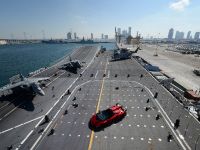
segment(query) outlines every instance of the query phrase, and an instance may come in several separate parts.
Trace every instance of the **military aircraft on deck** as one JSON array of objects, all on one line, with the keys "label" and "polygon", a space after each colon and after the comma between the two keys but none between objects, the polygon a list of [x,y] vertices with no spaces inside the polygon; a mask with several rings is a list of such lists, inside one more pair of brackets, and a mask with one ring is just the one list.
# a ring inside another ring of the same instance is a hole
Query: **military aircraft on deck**
[{"label": "military aircraft on deck", "polygon": [[133,53],[137,53],[139,49],[140,50],[141,50],[140,47],[137,47],[135,51],[132,51],[128,48],[123,48],[116,50],[115,49],[112,57],[112,61],[120,60],[129,59],[130,59]]},{"label": "military aircraft on deck", "polygon": [[1,93],[0,95],[5,95],[3,94],[7,92],[8,91],[12,91],[13,93],[17,91],[22,91],[31,92],[31,94],[35,95],[37,94],[42,96],[46,95],[45,94],[41,87],[40,88],[41,81],[49,80],[49,77],[45,78],[37,78],[29,77],[31,78],[26,78],[21,74],[18,75],[15,75],[13,80],[10,80],[10,84],[7,85],[1,88],[0,89],[0,93]]},{"label": "military aircraft on deck", "polygon": [[66,62],[63,66],[62,64],[62,67],[59,69],[63,69],[76,74],[77,73],[77,69],[80,68],[81,68],[81,63],[77,60],[73,60],[73,62],[70,56],[70,60],[67,64]]}]

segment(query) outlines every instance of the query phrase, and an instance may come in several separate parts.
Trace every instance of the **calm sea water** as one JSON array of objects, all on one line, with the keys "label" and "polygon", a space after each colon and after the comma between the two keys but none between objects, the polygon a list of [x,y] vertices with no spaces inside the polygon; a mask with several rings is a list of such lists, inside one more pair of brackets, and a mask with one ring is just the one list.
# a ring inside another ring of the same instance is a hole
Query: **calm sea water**
[{"label": "calm sea water", "polygon": [[[9,82],[9,78],[16,74],[21,73],[26,76],[28,73],[36,70],[43,67],[50,66],[57,62],[58,61],[63,57],[69,55],[75,49],[81,46],[83,46],[79,44],[23,44],[19,45],[6,45],[0,46],[0,87],[8,83]],[[108,49],[112,49],[116,47],[114,43],[103,43],[101,44],[93,44],[97,46],[98,46],[102,45]]]}]

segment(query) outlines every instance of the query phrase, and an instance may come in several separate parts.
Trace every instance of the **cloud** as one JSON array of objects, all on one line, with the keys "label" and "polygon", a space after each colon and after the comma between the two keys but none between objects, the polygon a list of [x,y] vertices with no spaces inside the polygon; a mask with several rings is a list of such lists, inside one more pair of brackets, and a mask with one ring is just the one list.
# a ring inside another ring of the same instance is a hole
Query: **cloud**
[{"label": "cloud", "polygon": [[170,4],[170,8],[175,10],[178,11],[182,11],[186,8],[185,7],[189,5],[191,0],[177,0],[177,1]]}]

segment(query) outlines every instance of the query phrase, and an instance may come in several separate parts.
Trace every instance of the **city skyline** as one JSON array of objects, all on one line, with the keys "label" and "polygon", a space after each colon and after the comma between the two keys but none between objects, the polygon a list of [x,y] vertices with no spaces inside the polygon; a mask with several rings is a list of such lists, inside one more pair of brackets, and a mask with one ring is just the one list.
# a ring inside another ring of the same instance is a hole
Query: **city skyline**
[{"label": "city skyline", "polygon": [[76,0],[57,0],[59,1],[47,0],[42,1],[36,0],[32,0],[28,1],[24,0],[17,1],[3,0],[0,6],[1,11],[0,38],[37,38],[42,39],[45,35],[45,38],[67,38],[67,33],[72,31],[77,33],[81,37],[91,37],[91,33],[93,33],[94,37],[101,38],[102,33],[106,34],[110,38],[114,38],[114,28],[119,27],[122,29],[132,28],[132,35],[135,36],[137,31],[144,37],[152,36],[155,37],[167,38],[168,32],[171,27],[178,29],[186,33],[190,30],[193,33],[200,31],[200,20],[197,19],[200,11],[200,2],[197,0],[174,0],[152,1],[146,0],[140,1],[130,0],[126,0],[122,2],[119,0],[112,0],[108,1],[104,0],[100,1],[84,0],[86,1]]},{"label": "city skyline", "polygon": [[168,32],[168,36],[167,39],[170,40],[176,39],[177,40],[185,39],[190,40],[188,39],[192,40],[190,39],[199,40],[200,39],[199,32],[195,32],[193,33],[189,30],[186,32],[181,31],[177,30],[174,30],[174,28],[170,28]]}]

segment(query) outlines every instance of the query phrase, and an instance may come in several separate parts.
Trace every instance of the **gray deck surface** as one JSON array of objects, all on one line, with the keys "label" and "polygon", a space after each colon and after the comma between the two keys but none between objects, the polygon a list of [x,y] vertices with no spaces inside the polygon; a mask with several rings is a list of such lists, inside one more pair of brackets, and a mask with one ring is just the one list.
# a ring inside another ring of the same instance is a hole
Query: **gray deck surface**
[{"label": "gray deck surface", "polygon": [[[200,141],[198,140],[200,133],[200,125],[176,100],[173,96],[160,85],[134,58],[127,60],[109,62],[111,52],[106,52],[93,59],[98,49],[93,47],[86,47],[75,51],[71,58],[87,62],[79,72],[84,71],[82,77],[78,77],[78,75],[72,75],[68,78],[68,72],[53,67],[37,76],[49,76],[58,71],[57,77],[51,77],[51,84],[44,89],[46,96],[36,96],[28,105],[26,101],[19,106],[12,103],[5,107],[9,102],[5,101],[1,104],[0,111],[0,145],[1,149],[6,149],[7,146],[11,145],[15,148],[24,149],[41,149],[56,150],[54,149],[79,150],[88,149],[89,143],[91,144],[91,148],[95,150],[108,150],[113,149],[120,150],[125,149],[144,150],[151,149],[162,150],[192,148],[190,149],[200,148]],[[89,120],[95,111],[99,101],[99,109],[102,110],[119,103],[127,108],[127,115],[123,120],[108,127],[103,130],[93,133],[88,127]],[[181,125],[177,130],[173,130],[173,124],[178,117],[181,121]],[[49,111],[48,115],[51,121],[41,125],[43,116]],[[174,136],[174,140],[167,142],[167,137],[169,132]],[[162,114],[161,119],[157,120],[154,118],[158,114]],[[52,128],[56,130],[52,135],[47,136]],[[153,94],[158,91],[158,98],[154,100]],[[72,93],[69,95],[64,94],[69,88]],[[75,108],[71,104],[77,103],[79,107]],[[68,114],[64,115],[64,110],[68,110]],[[152,108],[145,112],[147,106]],[[77,100],[72,101],[75,95]],[[102,78],[105,72],[106,77]],[[182,135],[187,142],[184,142]],[[147,99],[151,100],[147,104]],[[114,89],[119,86],[118,90]],[[130,77],[126,77],[129,73]],[[143,78],[139,77],[143,74]],[[36,124],[40,121],[40,125]],[[181,147],[180,140],[183,145]],[[54,90],[51,89],[54,85]],[[40,132],[42,128],[44,131]]]}]

